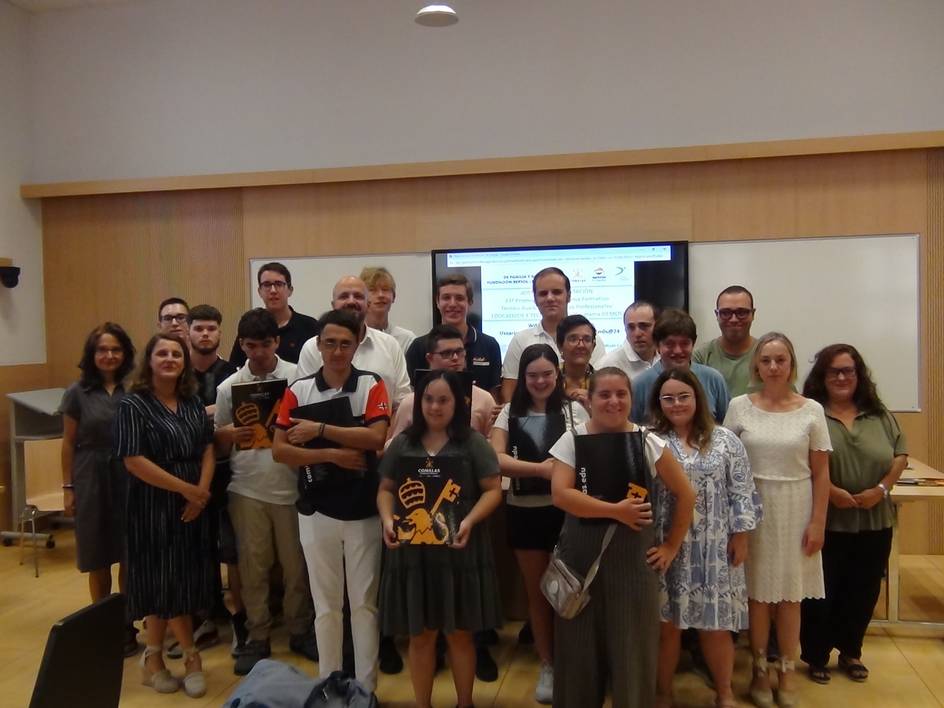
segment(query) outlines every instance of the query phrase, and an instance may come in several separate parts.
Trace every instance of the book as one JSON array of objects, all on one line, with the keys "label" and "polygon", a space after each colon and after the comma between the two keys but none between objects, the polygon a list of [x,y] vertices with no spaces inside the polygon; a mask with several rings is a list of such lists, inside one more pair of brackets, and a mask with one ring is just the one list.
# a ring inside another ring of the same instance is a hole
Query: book
[{"label": "book", "polygon": [[237,449],[242,450],[271,448],[274,431],[274,425],[282,398],[287,386],[286,379],[271,379],[262,381],[238,383],[232,385],[232,415],[235,425],[242,427],[253,427],[255,434],[254,439],[248,443],[237,443]]},{"label": "book", "polygon": [[[341,468],[332,463],[320,463],[300,466],[298,480],[299,499],[297,506],[300,513],[310,515],[313,511],[309,500],[321,490],[339,486],[354,479],[361,479],[371,470],[376,467],[376,454],[372,451],[363,451],[367,459],[368,470],[355,471]],[[290,411],[290,417],[320,422],[339,427],[354,427],[362,424],[353,414],[348,396],[339,396],[324,401],[295,408]],[[317,437],[305,443],[304,448],[315,449],[341,448],[340,444],[321,437]]]},{"label": "book", "polygon": [[399,542],[404,545],[452,545],[461,522],[471,507],[467,494],[463,494],[462,458],[442,456],[404,456],[398,461],[394,513],[394,528]]},{"label": "book", "polygon": [[[640,431],[620,433],[602,433],[575,436],[575,462],[576,488],[583,493],[606,502],[615,503],[630,497],[645,501],[650,497],[650,477],[644,452],[644,434]],[[601,521],[596,519],[581,519],[585,523],[592,523]]]},{"label": "book", "polygon": [[[527,462],[542,463],[549,457],[548,452],[565,431],[565,419],[562,411],[547,415],[509,416],[508,445],[508,454],[515,459]],[[516,496],[549,495],[551,491],[550,480],[537,477],[514,477],[511,481],[511,488]]]},{"label": "book", "polygon": [[[465,404],[471,415],[472,405],[472,390],[474,377],[471,372],[465,371],[454,371],[453,373],[459,376],[462,380],[463,390],[465,394]],[[418,388],[424,377],[431,373],[432,369],[417,369],[415,374]]]}]

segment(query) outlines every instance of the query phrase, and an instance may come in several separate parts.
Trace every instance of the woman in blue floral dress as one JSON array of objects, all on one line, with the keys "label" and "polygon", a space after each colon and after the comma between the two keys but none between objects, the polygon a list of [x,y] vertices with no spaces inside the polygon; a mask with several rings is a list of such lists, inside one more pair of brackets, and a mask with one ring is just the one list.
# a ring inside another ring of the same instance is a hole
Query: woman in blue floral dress
[{"label": "woman in blue floral dress", "polygon": [[[714,423],[703,389],[691,371],[672,370],[663,372],[654,385],[650,406],[655,424],[653,429],[667,440],[669,448],[682,465],[696,493],[693,523],[674,561],[661,579],[661,620],[657,706],[670,706],[672,681],[679,658],[681,630],[691,628],[698,630],[699,640],[717,691],[717,707],[735,706],[731,683],[734,661],[734,645],[731,633],[748,627],[748,609],[744,565],[747,554],[747,533],[755,528],[761,516],[761,508],[745,449],[736,435]],[[667,531],[672,515],[673,497],[660,484],[656,491],[656,534],[660,539]]]}]

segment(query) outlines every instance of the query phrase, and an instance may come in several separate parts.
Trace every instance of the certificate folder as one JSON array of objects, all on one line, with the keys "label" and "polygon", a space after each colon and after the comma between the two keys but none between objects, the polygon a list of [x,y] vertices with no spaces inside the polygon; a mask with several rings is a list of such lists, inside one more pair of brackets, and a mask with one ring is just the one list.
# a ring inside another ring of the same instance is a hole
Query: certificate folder
[{"label": "certificate folder", "polygon": [[[644,453],[644,434],[640,431],[624,433],[608,433],[575,435],[575,466],[576,488],[583,493],[606,502],[615,503],[631,496],[648,501],[650,490],[650,477]],[[601,522],[596,519],[582,519],[586,523]],[[609,523],[609,519],[602,522]]]},{"label": "certificate folder", "polygon": [[261,381],[240,383],[232,385],[232,411],[235,424],[241,427],[252,427],[255,432],[254,439],[248,443],[238,443],[236,447],[240,450],[271,448],[274,431],[274,423],[277,416],[281,400],[287,386],[286,379],[273,379]]},{"label": "certificate folder", "polygon": [[[562,412],[554,414],[540,416],[534,415],[509,418],[509,430],[508,451],[510,456],[517,460],[536,463],[544,462],[549,457],[548,452],[553,445],[565,432],[565,420]],[[516,496],[549,495],[551,491],[550,480],[537,477],[513,477],[511,483],[511,488]]]},{"label": "certificate folder", "polygon": [[463,458],[442,456],[407,456],[399,459],[397,471],[394,516],[394,526],[399,542],[404,545],[452,545],[460,524],[471,507],[468,490],[463,489],[462,470]]}]

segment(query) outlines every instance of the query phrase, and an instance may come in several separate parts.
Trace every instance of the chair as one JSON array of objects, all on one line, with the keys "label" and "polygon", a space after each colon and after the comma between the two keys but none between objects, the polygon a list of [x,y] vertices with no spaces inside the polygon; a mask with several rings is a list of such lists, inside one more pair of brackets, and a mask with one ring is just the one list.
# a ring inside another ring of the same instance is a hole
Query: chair
[{"label": "chair", "polygon": [[115,708],[119,705],[124,659],[122,649],[125,621],[125,597],[119,594],[113,594],[55,623],[51,628],[29,706],[31,708]]},{"label": "chair", "polygon": [[[36,519],[43,515],[59,512],[64,509],[64,494],[62,488],[61,457],[62,438],[40,440],[28,440],[24,442],[24,457],[26,504],[19,515],[20,565],[24,563],[25,540],[26,540],[25,528],[28,522],[30,526],[30,537],[32,544],[35,577],[39,577],[38,537],[36,533]],[[54,548],[55,542],[51,534],[46,536],[45,545],[48,549]]]}]

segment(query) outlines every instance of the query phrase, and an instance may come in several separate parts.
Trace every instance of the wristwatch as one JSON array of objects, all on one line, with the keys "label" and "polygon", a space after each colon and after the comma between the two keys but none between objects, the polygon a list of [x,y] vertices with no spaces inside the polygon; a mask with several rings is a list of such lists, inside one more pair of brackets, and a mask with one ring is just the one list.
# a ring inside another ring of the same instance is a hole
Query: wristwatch
[{"label": "wristwatch", "polygon": [[888,499],[890,492],[889,490],[884,483],[880,482],[876,486],[881,489],[883,493],[885,499]]}]

